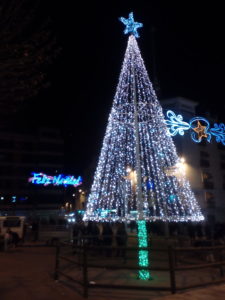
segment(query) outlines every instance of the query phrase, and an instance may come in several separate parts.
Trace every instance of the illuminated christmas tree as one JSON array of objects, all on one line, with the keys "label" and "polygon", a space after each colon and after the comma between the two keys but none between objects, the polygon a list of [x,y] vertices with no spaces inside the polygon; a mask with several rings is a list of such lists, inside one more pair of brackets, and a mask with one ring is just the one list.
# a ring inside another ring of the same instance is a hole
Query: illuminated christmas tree
[{"label": "illuminated christmas tree", "polygon": [[[132,12],[127,19],[120,19],[126,26],[124,33],[130,34],[121,72],[107,127],[99,160],[93,183],[88,200],[84,220],[111,221],[137,220],[139,236],[146,236],[146,220],[154,221],[158,220],[167,221],[199,221],[204,219],[188,181],[186,180],[182,163],[178,156],[173,142],[166,125],[161,106],[156,96],[145,67],[136,39],[138,37],[137,28],[142,27],[141,23],[134,22]],[[147,241],[139,238],[139,246],[147,247]],[[146,252],[140,251],[138,256],[142,255],[142,262],[147,260]],[[148,278],[150,274],[144,273],[144,277]],[[147,266],[146,262],[141,266]]]}]

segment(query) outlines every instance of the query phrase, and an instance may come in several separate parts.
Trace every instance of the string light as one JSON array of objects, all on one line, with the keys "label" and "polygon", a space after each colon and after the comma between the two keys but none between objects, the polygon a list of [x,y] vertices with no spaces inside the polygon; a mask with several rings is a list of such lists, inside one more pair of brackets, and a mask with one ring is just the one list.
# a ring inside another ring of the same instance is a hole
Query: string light
[{"label": "string light", "polygon": [[[136,171],[136,163],[135,146],[136,140],[134,123],[133,80],[135,75],[137,105],[138,109],[138,119],[140,146],[141,180],[141,192],[144,206],[143,219],[153,221],[159,220],[180,222],[181,221],[200,221],[204,219],[186,176],[182,176],[182,182],[177,175],[168,175],[165,170],[171,168],[180,162],[175,146],[170,135],[168,135],[167,125],[164,118],[162,108],[159,103],[156,96],[144,65],[137,42],[134,36],[130,35],[116,92],[109,118],[98,163],[90,193],[88,199],[87,207],[84,216],[84,220],[109,221],[139,220],[138,212],[135,216],[131,211],[137,210],[136,191],[133,187],[132,182],[126,178],[128,175],[127,169]],[[114,214],[101,214],[106,210],[115,210]],[[168,201],[170,195],[176,195],[175,201]],[[152,185],[149,189],[149,181]]]},{"label": "string light", "polygon": [[80,175],[77,179],[73,176],[69,175],[65,176],[66,175],[61,174],[54,176],[47,175],[43,173],[37,173],[33,172],[32,174],[33,176],[28,179],[28,182],[30,182],[34,184],[38,184],[42,185],[47,186],[50,184],[57,186],[62,185],[66,186],[68,185],[72,185],[75,187],[76,187],[82,184],[82,179]]},{"label": "string light", "polygon": [[210,123],[209,122],[206,118],[200,117],[195,117],[193,118],[188,122],[183,121],[183,119],[182,115],[176,115],[173,111],[169,110],[168,110],[166,114],[167,118],[169,118],[165,120],[166,125],[167,123],[168,131],[169,135],[174,136],[178,134],[180,135],[184,135],[184,131],[186,131],[190,129],[194,130],[191,133],[191,137],[194,142],[199,143],[202,141],[202,138],[206,138],[207,141],[210,142],[213,135],[216,139],[216,142],[221,142],[224,146],[225,144],[225,124],[221,123],[220,124],[214,123],[214,127],[210,127]]},{"label": "string light", "polygon": [[124,31],[124,34],[128,34],[128,33],[132,34],[136,37],[137,37],[138,39],[139,35],[137,31],[137,29],[143,27],[143,24],[141,23],[135,22],[133,16],[133,12],[131,12],[128,19],[122,18],[124,17],[119,18],[120,21],[125,25],[126,25],[126,27]]},{"label": "string light", "polygon": [[[133,13],[129,13],[129,19],[119,18],[126,26],[124,33],[130,33],[127,47],[116,93],[111,110],[98,164],[83,220],[110,221],[117,221],[136,220],[138,227],[138,248],[148,247],[148,237],[146,225],[146,220],[179,221],[199,221],[204,219],[188,181],[186,179],[183,171],[181,177],[174,173],[166,174],[174,165],[178,171],[180,162],[172,139],[168,132],[167,125],[163,115],[162,108],[159,103],[150,81],[135,38],[139,36],[137,30],[144,25],[133,21]],[[141,267],[149,267],[149,258],[148,250],[139,249],[139,278],[146,281],[151,278],[149,270]],[[186,128],[185,123],[179,133]]]},{"label": "string light", "polygon": [[[142,220],[138,220],[140,221],[137,221],[138,229],[138,246],[139,248],[144,247],[148,247],[148,235],[146,225],[146,221]],[[139,266],[142,267],[149,267],[149,263],[148,250],[139,250]],[[145,269],[140,269],[139,272],[139,279],[145,280],[149,280],[151,278],[149,270]]]}]

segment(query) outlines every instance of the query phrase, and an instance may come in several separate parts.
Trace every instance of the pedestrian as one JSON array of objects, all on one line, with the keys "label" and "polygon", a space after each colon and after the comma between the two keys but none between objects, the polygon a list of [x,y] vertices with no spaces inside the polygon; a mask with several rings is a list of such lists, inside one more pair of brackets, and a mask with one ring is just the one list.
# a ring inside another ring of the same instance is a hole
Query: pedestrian
[{"label": "pedestrian", "polygon": [[33,235],[32,233],[33,237],[33,241],[35,242],[38,241],[39,231],[39,225],[37,221],[34,221],[32,224],[32,228],[31,228]]},{"label": "pedestrian", "polygon": [[12,243],[13,247],[16,248],[17,247],[20,240],[19,236],[17,232],[11,231]]},{"label": "pedestrian", "polygon": [[119,256],[124,258],[125,260],[126,254],[126,248],[125,248],[127,245],[127,232],[124,223],[119,223],[118,226],[116,234],[116,243],[118,248],[117,249],[116,256],[120,257]]},{"label": "pedestrian", "polygon": [[108,257],[112,255],[112,249],[111,249],[113,238],[113,232],[111,227],[109,223],[104,223],[103,226],[102,238],[103,240],[103,246],[107,248],[104,249],[105,253],[105,255]]},{"label": "pedestrian", "polygon": [[91,230],[92,240],[92,244],[95,246],[99,245],[99,239],[100,231],[95,221],[94,223],[93,221]]},{"label": "pedestrian", "polygon": [[136,228],[136,224],[135,221],[131,221],[129,226],[130,228],[130,233],[133,233],[134,232]]},{"label": "pedestrian", "polygon": [[25,242],[27,238],[27,234],[28,224],[26,223],[24,223],[23,229],[22,240],[23,244]]},{"label": "pedestrian", "polygon": [[79,226],[76,222],[73,227],[72,234],[73,245],[75,246],[79,245],[79,240],[78,242],[79,236]]},{"label": "pedestrian", "polygon": [[4,251],[7,251],[9,247],[9,246],[12,242],[12,230],[11,232],[10,228],[8,228],[5,233],[4,238]]}]

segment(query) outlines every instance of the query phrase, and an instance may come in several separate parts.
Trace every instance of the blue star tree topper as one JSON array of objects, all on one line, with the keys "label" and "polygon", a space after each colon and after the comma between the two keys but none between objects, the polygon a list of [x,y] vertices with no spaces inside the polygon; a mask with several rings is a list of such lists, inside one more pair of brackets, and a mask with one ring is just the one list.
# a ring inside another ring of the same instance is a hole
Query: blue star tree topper
[{"label": "blue star tree topper", "polygon": [[133,12],[131,12],[128,19],[122,18],[124,17],[119,18],[119,19],[126,27],[124,31],[124,34],[129,34],[127,33],[133,34],[137,39],[139,36],[139,35],[137,31],[137,29],[143,27],[143,24],[141,23],[135,22],[133,16]]}]

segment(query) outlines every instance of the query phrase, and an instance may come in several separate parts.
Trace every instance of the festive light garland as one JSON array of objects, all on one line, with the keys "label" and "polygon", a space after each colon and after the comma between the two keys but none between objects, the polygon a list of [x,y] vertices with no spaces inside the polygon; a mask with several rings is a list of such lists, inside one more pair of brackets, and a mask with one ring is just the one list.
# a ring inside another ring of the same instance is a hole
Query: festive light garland
[{"label": "festive light garland", "polygon": [[179,114],[180,115],[176,115],[172,110],[168,110],[166,114],[166,116],[169,118],[165,120],[165,122],[168,128],[168,131],[171,136],[174,136],[178,134],[180,135],[184,135],[184,131],[193,130],[191,134],[191,137],[194,142],[199,143],[201,142],[204,137],[209,143],[211,140],[212,135],[216,138],[216,142],[221,142],[224,146],[225,144],[225,125],[222,123],[218,124],[216,123],[215,122],[214,127],[210,127],[210,123],[209,122],[206,118],[200,117],[195,117],[193,118],[188,122],[183,121],[183,116]]},{"label": "festive light garland", "polygon": [[[139,248],[144,247],[148,248],[148,235],[146,225],[146,221],[144,220],[139,220],[138,222],[137,220],[138,230],[138,246]],[[139,250],[139,266],[142,267],[148,267],[149,265],[149,251],[147,250]],[[143,280],[148,280],[151,278],[149,270],[145,269],[140,269],[139,272],[139,278]]]},{"label": "festive light garland", "polygon": [[[123,33],[130,34],[123,64],[105,135],[97,167],[83,220],[108,221],[125,221],[133,219],[137,221],[138,229],[138,247],[148,247],[148,237],[146,225],[146,220],[154,221],[158,220],[167,221],[199,221],[204,219],[197,202],[184,173],[178,174],[170,171],[180,163],[175,146],[170,135],[167,134],[167,127],[162,110],[150,81],[135,37],[139,37],[137,29],[144,26],[140,23],[134,22],[133,13],[129,13],[129,19],[119,18],[126,27]],[[148,250],[139,249],[139,279],[149,280],[151,276],[148,269],[141,269],[149,266]],[[177,129],[181,132],[187,127],[184,121],[183,129]],[[131,213],[136,210],[136,214]]]},{"label": "festive light garland", "polygon": [[[199,221],[204,220],[202,213],[188,182],[184,175],[182,182],[175,176],[168,176],[165,171],[168,168],[175,166],[179,161],[175,146],[170,135],[168,135],[167,125],[164,118],[162,108],[159,103],[156,96],[144,65],[135,37],[131,35],[128,40],[128,43],[120,76],[112,108],[110,113],[107,127],[94,179],[88,199],[84,220],[109,221],[124,221],[134,219],[130,212],[137,209],[136,197],[136,193],[132,186],[132,182],[125,177],[128,176],[127,166],[136,171],[135,143],[136,143],[134,123],[133,84],[133,76],[135,76],[138,111],[139,132],[140,142],[141,178],[141,184],[144,206],[144,212],[143,219],[153,221],[159,220],[180,222],[181,221]],[[103,210],[117,210],[114,214],[101,215],[99,208]],[[176,199],[173,202],[169,201],[170,195],[176,195]],[[149,188],[149,181],[153,187]],[[178,126],[176,129],[181,131]],[[138,214],[135,219],[138,220]]]},{"label": "festive light garland", "polygon": [[122,18],[124,17],[119,18],[120,21],[125,25],[126,25],[126,27],[124,31],[124,34],[128,34],[128,33],[132,34],[136,37],[137,37],[138,39],[139,35],[137,31],[137,29],[143,27],[143,24],[141,23],[135,22],[133,16],[133,12],[131,12],[128,19]]},{"label": "festive light garland", "polygon": [[30,182],[34,184],[38,184],[42,185],[47,186],[51,184],[56,186],[63,185],[66,187],[68,185],[72,185],[75,187],[76,187],[82,184],[82,179],[80,175],[78,178],[73,177],[75,176],[67,175],[67,176],[60,174],[54,176],[50,176],[43,173],[36,173],[34,172],[30,174],[34,175],[28,179],[28,182]]}]

